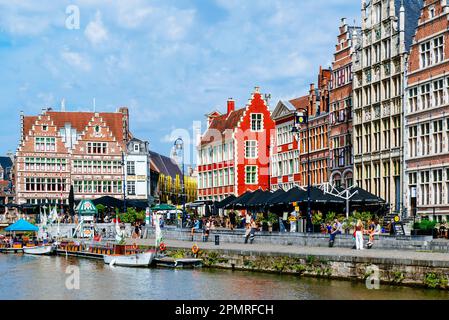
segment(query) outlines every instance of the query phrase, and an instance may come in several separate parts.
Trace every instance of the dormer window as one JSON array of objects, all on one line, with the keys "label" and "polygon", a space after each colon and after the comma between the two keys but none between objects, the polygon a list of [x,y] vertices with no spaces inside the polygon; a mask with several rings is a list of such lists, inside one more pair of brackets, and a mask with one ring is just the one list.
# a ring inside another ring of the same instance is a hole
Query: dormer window
[{"label": "dormer window", "polygon": [[98,126],[95,126],[95,133],[100,133],[100,126],[96,125]]},{"label": "dormer window", "polygon": [[43,131],[48,131],[48,126],[47,125],[43,125],[42,128]]},{"label": "dormer window", "polygon": [[139,144],[134,144],[134,152],[140,152],[140,148]]},{"label": "dormer window", "polygon": [[431,19],[435,17],[435,8],[436,7],[432,6],[430,7],[429,8],[429,19]]}]

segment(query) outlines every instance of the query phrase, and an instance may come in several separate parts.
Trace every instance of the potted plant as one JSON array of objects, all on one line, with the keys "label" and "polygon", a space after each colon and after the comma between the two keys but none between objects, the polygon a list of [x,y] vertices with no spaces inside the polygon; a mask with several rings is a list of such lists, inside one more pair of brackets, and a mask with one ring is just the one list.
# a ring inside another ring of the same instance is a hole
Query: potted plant
[{"label": "potted plant", "polygon": [[436,231],[435,226],[436,228],[437,222],[435,221],[431,221],[427,219],[423,219],[423,220],[414,224],[414,229],[412,232],[413,235],[418,235],[431,236],[429,235],[435,236]]},{"label": "potted plant", "polygon": [[277,223],[279,219],[277,215],[273,213],[268,213],[266,220],[268,227],[268,231],[271,233],[273,230],[273,226]]},{"label": "potted plant", "polygon": [[321,224],[323,221],[323,217],[321,212],[316,212],[312,214],[312,217],[313,231],[317,233],[321,232]]}]

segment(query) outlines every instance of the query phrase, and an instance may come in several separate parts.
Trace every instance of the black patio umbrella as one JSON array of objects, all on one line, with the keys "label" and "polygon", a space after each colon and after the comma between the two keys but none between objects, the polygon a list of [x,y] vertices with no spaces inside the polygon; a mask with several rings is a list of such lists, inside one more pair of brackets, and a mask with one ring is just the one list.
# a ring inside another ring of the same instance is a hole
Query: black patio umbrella
[{"label": "black patio umbrella", "polygon": [[304,199],[304,196],[307,200],[307,192],[303,190],[298,187],[295,187],[286,192],[279,192],[278,196],[273,196],[268,202],[269,205],[288,205],[293,203],[294,202],[302,202],[300,201]]},{"label": "black patio umbrella", "polygon": [[9,203],[4,206],[10,209],[12,208],[16,208],[20,209],[21,207],[22,206],[13,203]]},{"label": "black patio umbrella", "polygon": [[219,202],[216,204],[216,208],[219,209],[225,208],[228,204],[235,200],[237,198],[233,195],[232,195]]},{"label": "black patio umbrella", "polygon": [[247,192],[238,197],[233,201],[228,204],[225,208],[244,208],[244,207],[249,199],[253,196],[253,192],[249,191],[247,191]]},{"label": "black patio umbrella", "polygon": [[352,195],[355,191],[356,193],[350,200],[351,205],[381,205],[386,204],[386,201],[379,197],[361,188],[357,187],[349,189]]},{"label": "black patio umbrella", "polygon": [[143,210],[150,206],[149,205],[147,201],[143,200],[127,200],[127,206],[129,207],[131,207],[141,210]]},{"label": "black patio umbrella", "polygon": [[102,205],[107,207],[118,208],[123,208],[123,201],[119,199],[109,196],[106,196],[93,200],[94,205]]},{"label": "black patio umbrella", "polygon": [[70,216],[74,216],[75,214],[75,209],[74,211],[75,206],[75,202],[74,191],[73,185],[71,185],[69,195],[69,212]]},{"label": "black patio umbrella", "polygon": [[252,197],[247,201],[247,207],[250,208],[257,208],[264,207],[269,198],[274,194],[272,192],[268,191],[267,191],[258,190],[254,192]]},{"label": "black patio umbrella", "polygon": [[271,195],[267,200],[265,204],[266,205],[271,206],[276,205],[284,196],[285,198],[286,193],[287,192],[282,189],[278,189],[278,190],[271,194]]},{"label": "black patio umbrella", "polygon": [[[311,202],[316,203],[333,205],[331,204],[338,205],[343,205],[345,204],[345,200],[328,193],[326,193],[320,189],[316,187],[312,187],[311,190],[310,194]],[[307,203],[307,195],[304,201],[303,202]],[[306,193],[307,194],[307,190]]]}]

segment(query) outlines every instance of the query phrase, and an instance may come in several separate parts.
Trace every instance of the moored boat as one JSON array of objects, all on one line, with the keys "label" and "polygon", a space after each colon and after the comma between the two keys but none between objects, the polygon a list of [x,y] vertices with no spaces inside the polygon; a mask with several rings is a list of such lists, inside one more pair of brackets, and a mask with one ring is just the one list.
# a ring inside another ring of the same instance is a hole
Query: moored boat
[{"label": "moored boat", "polygon": [[146,252],[127,255],[104,255],[104,262],[111,266],[134,267],[149,267],[152,263],[155,256],[155,252],[150,251]]},{"label": "moored boat", "polygon": [[56,252],[56,247],[52,245],[41,245],[43,246],[24,247],[23,250],[25,254],[38,255],[50,255]]}]

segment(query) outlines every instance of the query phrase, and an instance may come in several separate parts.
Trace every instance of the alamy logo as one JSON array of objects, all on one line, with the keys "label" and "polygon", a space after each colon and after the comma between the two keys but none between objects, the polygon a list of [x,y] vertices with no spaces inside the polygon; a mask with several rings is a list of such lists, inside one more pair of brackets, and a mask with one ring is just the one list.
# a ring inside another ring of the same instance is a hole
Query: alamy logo
[{"label": "alamy logo", "polygon": [[68,266],[66,269],[65,273],[70,275],[66,278],[65,284],[67,289],[70,290],[79,290],[80,288],[80,272],[79,267],[75,266]]},{"label": "alamy logo", "polygon": [[366,273],[368,276],[366,279],[366,285],[367,289],[372,290],[379,290],[380,288],[380,271],[378,267],[374,265],[367,266]]},{"label": "alamy logo", "polygon": [[74,5],[70,5],[66,7],[66,14],[68,15],[65,22],[66,28],[70,30],[76,30],[80,29],[80,10],[78,6]]}]

